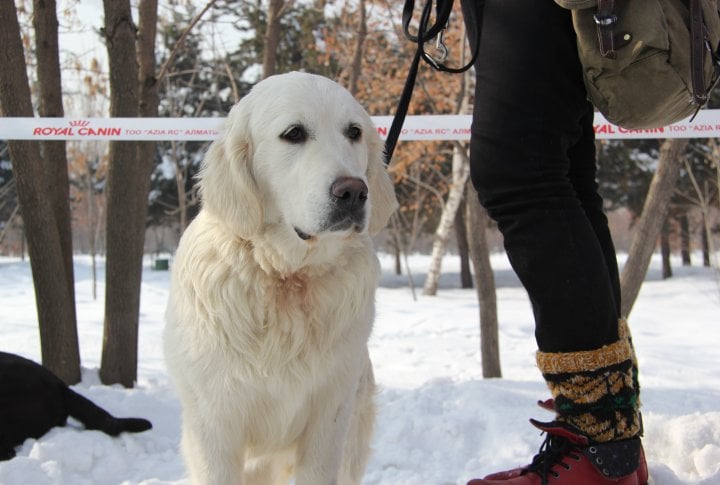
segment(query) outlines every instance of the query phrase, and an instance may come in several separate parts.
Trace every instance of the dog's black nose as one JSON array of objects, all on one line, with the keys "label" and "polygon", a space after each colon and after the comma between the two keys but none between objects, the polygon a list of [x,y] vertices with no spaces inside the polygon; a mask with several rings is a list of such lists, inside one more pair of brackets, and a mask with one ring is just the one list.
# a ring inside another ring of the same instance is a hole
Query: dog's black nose
[{"label": "dog's black nose", "polygon": [[339,177],[331,186],[330,191],[333,199],[339,207],[345,210],[350,211],[361,209],[364,205],[368,196],[368,188],[364,181],[358,178],[348,177]]}]

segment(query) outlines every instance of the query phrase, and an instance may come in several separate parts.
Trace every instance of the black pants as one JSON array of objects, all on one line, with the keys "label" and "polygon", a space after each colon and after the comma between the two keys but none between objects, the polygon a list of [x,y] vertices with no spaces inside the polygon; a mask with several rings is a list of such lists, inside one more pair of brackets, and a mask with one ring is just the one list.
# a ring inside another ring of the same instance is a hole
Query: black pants
[{"label": "black pants", "polygon": [[[570,14],[550,0],[487,0],[482,18],[482,36],[476,68],[477,78],[471,140],[471,177],[481,203],[499,226],[511,264],[530,296],[536,322],[536,337],[539,349],[545,352],[563,352],[595,349],[618,340],[620,294],[617,264],[602,200],[597,191],[592,105],[586,100]],[[464,0],[463,9],[470,39],[479,21],[474,0]]]}]

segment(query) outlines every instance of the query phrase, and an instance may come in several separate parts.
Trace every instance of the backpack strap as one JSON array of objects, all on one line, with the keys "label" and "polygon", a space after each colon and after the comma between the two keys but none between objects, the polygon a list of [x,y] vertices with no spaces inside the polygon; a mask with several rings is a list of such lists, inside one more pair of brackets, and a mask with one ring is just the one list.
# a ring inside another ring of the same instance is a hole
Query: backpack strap
[{"label": "backpack strap", "polygon": [[707,102],[708,98],[707,88],[705,84],[704,73],[705,47],[704,37],[705,30],[702,9],[700,4],[700,0],[690,0],[690,27],[691,43],[690,47],[691,51],[691,79],[693,94],[693,100],[698,106],[702,106]]},{"label": "backpack strap", "polygon": [[611,59],[616,59],[614,36],[614,27],[618,20],[617,16],[614,12],[614,0],[598,0],[597,5],[597,11],[593,17],[596,25],[600,52],[602,56]]}]

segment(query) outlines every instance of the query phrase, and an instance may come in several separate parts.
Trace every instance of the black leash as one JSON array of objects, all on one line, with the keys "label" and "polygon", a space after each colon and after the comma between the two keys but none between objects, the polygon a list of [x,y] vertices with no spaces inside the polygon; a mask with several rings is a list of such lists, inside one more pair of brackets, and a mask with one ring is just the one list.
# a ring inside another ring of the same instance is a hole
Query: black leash
[{"label": "black leash", "polygon": [[[430,25],[430,20],[433,8],[433,0],[427,0],[420,17],[417,35],[410,34],[410,23],[412,19],[415,4],[414,0],[406,0],[403,11],[402,18],[403,31],[406,38],[418,45],[399,101],[397,110],[390,128],[385,145],[385,163],[389,166],[403,124],[406,117],[419,69],[420,59],[422,59],[434,69],[444,72],[453,73],[461,73],[473,66],[478,55],[480,39],[482,15],[484,0],[469,0],[477,2],[478,14],[478,23],[472,48],[472,58],[465,66],[458,68],[451,68],[443,63],[447,50],[442,42],[442,33],[447,27],[453,4],[453,0],[436,0],[436,11],[434,24]],[[440,59],[435,59],[425,51],[424,44],[437,37],[438,47],[443,53]]]}]

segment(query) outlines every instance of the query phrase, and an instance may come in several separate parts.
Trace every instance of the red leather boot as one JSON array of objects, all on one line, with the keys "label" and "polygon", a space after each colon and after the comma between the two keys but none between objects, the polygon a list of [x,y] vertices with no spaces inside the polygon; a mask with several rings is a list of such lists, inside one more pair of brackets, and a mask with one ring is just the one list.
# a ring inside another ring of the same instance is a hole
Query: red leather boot
[{"label": "red leather boot", "polygon": [[[547,434],[545,441],[530,465],[522,468],[491,474],[483,479],[470,480],[469,485],[647,485],[647,467],[639,438],[605,443],[590,443],[588,438],[578,434],[562,423],[541,423],[531,419],[532,424]],[[639,476],[639,471],[644,467],[644,477]]]},{"label": "red leather boot", "polygon": [[[644,449],[641,442],[640,449],[639,462],[637,471],[638,483],[640,485],[647,485],[649,478],[649,473],[645,456]],[[554,399],[550,398],[545,400],[538,400],[537,403],[539,407],[543,409],[551,412],[555,412]]]},{"label": "red leather boot", "polygon": [[469,485],[647,485],[647,468],[640,438],[642,434],[642,420],[638,408],[639,389],[634,354],[628,331],[620,322],[619,340],[597,349],[566,352],[537,352],[537,362],[554,400],[540,402],[541,407],[556,411],[556,420],[550,423],[530,422],[548,435],[530,466],[492,474],[484,478],[470,481]]}]

